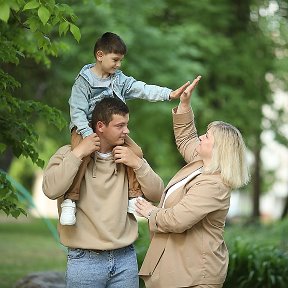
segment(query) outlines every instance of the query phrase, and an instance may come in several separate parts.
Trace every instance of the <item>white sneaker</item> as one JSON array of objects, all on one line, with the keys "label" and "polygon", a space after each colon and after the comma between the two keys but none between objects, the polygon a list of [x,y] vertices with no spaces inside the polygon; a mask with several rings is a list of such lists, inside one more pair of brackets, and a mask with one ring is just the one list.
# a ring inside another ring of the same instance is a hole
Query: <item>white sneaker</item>
[{"label": "white sneaker", "polygon": [[62,202],[61,206],[62,210],[61,208],[60,224],[63,225],[74,225],[76,222],[76,215],[75,217],[76,211],[76,204],[70,199],[66,199]]},{"label": "white sneaker", "polygon": [[127,209],[128,213],[134,214],[136,216],[140,216],[141,218],[142,214],[141,216],[140,214],[136,212],[136,204],[135,206],[137,199],[143,199],[143,198],[139,196],[140,197],[130,199],[128,202],[128,207]]}]

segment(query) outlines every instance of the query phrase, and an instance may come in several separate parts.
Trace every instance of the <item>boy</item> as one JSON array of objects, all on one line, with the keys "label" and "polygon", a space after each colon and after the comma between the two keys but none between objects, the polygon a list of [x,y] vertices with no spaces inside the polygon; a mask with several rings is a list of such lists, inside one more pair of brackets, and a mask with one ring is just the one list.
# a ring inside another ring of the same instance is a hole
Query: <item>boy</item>
[{"label": "boy", "polygon": [[[127,51],[124,41],[117,35],[110,32],[106,32],[96,41],[94,49],[94,55],[96,59],[96,63],[85,65],[78,75],[72,88],[71,96],[69,100],[71,121],[70,126],[70,131],[72,131],[72,149],[80,143],[82,139],[92,134],[93,130],[90,126],[92,112],[95,106],[102,99],[108,97],[117,97],[124,102],[131,99],[145,99],[149,101],[161,101],[173,99],[179,97],[189,84],[188,82],[173,92],[171,89],[154,85],[148,85],[143,82],[127,76],[120,70],[121,62]],[[65,195],[65,199],[61,205],[62,211],[59,222],[63,225],[74,225],[76,222],[75,212],[76,210],[75,201],[79,200],[80,185],[87,166],[92,157],[88,156],[82,160],[82,163],[76,176],[71,186]],[[135,177],[133,170],[127,167],[127,171],[129,186],[129,198],[137,197],[142,195],[140,187]],[[143,157],[142,150],[131,138],[127,137],[125,144],[139,157]]]}]

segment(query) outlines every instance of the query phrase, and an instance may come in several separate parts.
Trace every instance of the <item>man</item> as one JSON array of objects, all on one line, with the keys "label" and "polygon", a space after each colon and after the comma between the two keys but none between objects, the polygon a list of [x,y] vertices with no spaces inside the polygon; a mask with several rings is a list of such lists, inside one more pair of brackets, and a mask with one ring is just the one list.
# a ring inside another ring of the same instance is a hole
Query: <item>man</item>
[{"label": "man", "polygon": [[61,148],[52,156],[44,173],[43,188],[45,195],[51,199],[57,199],[59,214],[61,210],[60,203],[62,203],[64,194],[71,185],[81,163],[81,159],[90,154],[92,158],[86,170],[84,178],[81,184],[81,197],[77,204],[77,225],[69,226],[58,225],[59,234],[61,243],[68,247],[67,275],[66,273],[67,287],[128,288],[134,288],[139,286],[137,259],[133,244],[137,237],[138,231],[137,222],[133,214],[127,213],[128,201],[128,185],[125,165],[134,169],[137,179],[146,198],[152,201],[159,201],[163,190],[163,180],[153,171],[145,160],[140,158],[133,152],[133,148],[122,146],[128,133],[129,110],[125,103],[117,98],[104,98],[95,107],[92,117],[92,127],[95,133],[85,138],[71,152],[71,146],[67,145]]}]

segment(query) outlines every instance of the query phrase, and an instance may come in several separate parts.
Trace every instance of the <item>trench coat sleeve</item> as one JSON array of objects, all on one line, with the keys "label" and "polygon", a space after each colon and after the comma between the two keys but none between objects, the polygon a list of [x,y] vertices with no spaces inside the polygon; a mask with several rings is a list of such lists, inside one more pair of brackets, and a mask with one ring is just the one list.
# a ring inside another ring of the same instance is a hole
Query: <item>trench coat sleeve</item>
[{"label": "trench coat sleeve", "polygon": [[203,219],[208,214],[214,211],[228,209],[229,207],[229,201],[223,200],[229,198],[229,192],[224,185],[216,181],[209,179],[203,179],[191,186],[183,198],[174,206],[170,208],[156,208],[151,214],[149,222],[150,232],[175,233],[182,233],[189,229]]},{"label": "trench coat sleeve", "polygon": [[51,199],[56,199],[64,195],[71,185],[76,174],[82,161],[82,160],[76,157],[71,151],[70,145],[61,147],[51,158],[45,170],[44,169],[43,181],[42,185],[43,191],[46,196]]},{"label": "trench coat sleeve", "polygon": [[[198,181],[179,188],[180,189],[185,189],[183,198],[174,206],[170,208],[158,208],[153,211],[150,217],[149,225],[152,232],[175,233],[181,233],[189,229],[203,219],[207,214],[220,209],[227,209],[227,201],[222,200],[229,198],[229,192],[226,186],[220,181],[210,175],[202,175]],[[192,110],[182,114],[176,114],[177,108],[174,108],[172,112],[173,116],[173,125],[177,148],[184,158],[186,162],[190,163],[192,162],[201,161],[201,159],[196,151],[196,148],[199,144],[199,140],[194,122],[194,116]]]},{"label": "trench coat sleeve", "polygon": [[200,141],[198,137],[197,132],[194,121],[194,115],[192,110],[182,114],[176,114],[177,108],[174,108],[172,111],[174,132],[176,143],[177,148],[183,157],[186,163],[195,162],[201,160],[196,151],[196,147],[199,145]]},{"label": "trench coat sleeve", "polygon": [[139,168],[134,170],[137,179],[141,187],[141,189],[146,198],[151,201],[155,202],[159,202],[161,198],[164,189],[164,185],[163,181],[157,173],[155,173],[148,163],[144,158],[142,164]]}]

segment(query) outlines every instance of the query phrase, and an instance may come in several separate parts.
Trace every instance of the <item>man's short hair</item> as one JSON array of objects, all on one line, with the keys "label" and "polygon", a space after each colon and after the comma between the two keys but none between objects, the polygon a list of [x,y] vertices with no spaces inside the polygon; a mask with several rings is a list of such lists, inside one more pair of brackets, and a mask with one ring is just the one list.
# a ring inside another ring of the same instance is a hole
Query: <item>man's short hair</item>
[{"label": "man's short hair", "polygon": [[103,98],[100,102],[97,103],[93,111],[92,116],[92,128],[94,132],[98,121],[102,122],[106,125],[108,125],[112,119],[113,114],[114,115],[119,115],[124,116],[129,113],[129,109],[127,105],[115,95],[114,96],[114,97]]},{"label": "man's short hair", "polygon": [[123,40],[117,34],[110,32],[105,32],[96,42],[94,48],[94,55],[96,58],[96,53],[101,50],[102,51],[106,54],[107,53],[112,53],[124,55],[127,53],[127,48]]}]

